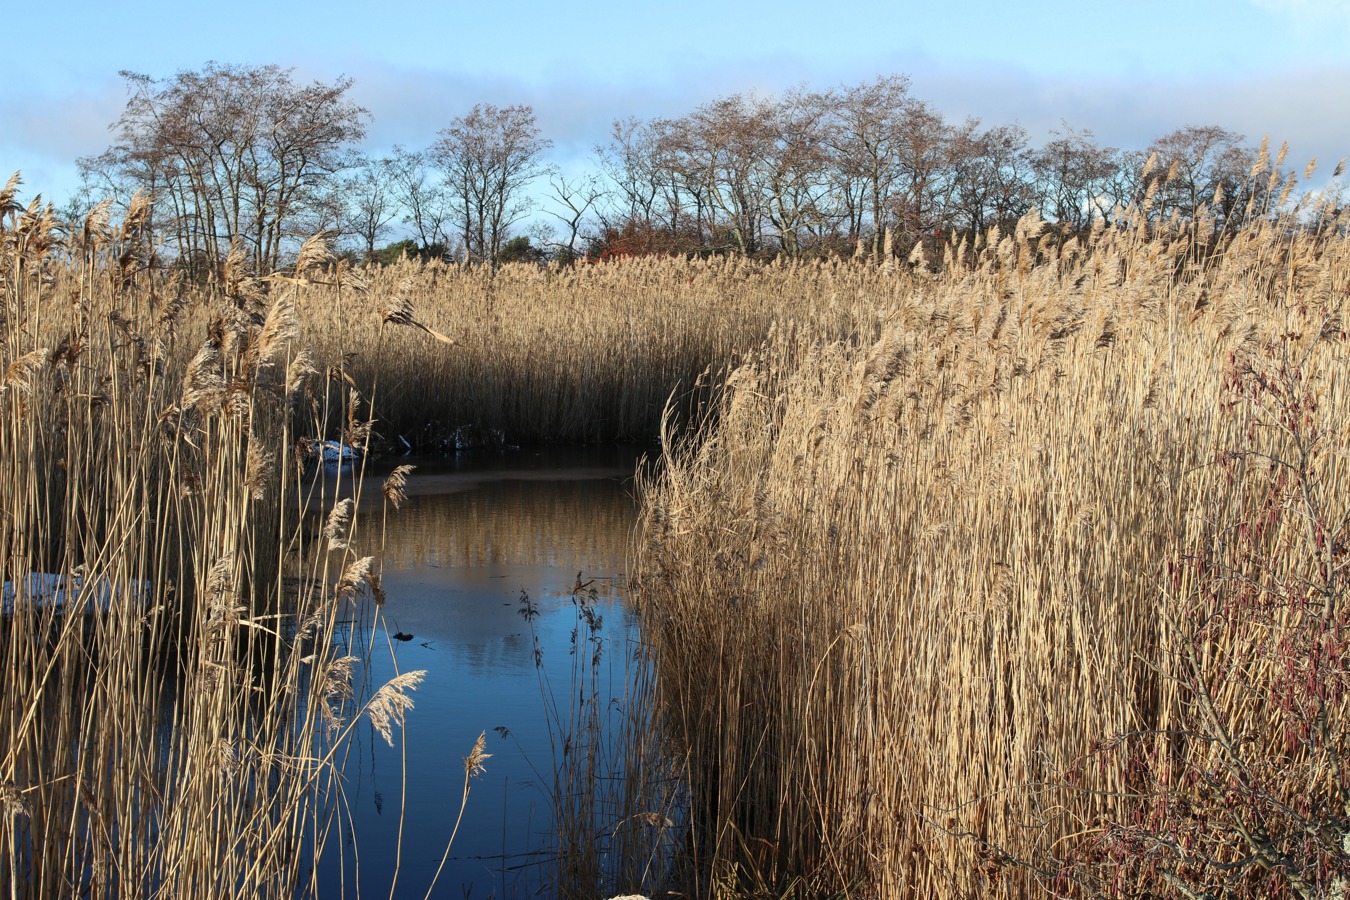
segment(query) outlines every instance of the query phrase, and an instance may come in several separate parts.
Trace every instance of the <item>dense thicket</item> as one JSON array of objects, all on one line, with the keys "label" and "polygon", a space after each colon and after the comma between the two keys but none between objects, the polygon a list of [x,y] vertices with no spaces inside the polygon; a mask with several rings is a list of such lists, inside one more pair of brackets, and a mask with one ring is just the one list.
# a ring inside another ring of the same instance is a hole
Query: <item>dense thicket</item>
[{"label": "dense thicket", "polygon": [[1344,221],[1312,215],[1246,225],[1220,255],[1208,256],[1210,222],[1149,229],[1141,206],[1122,225],[1060,243],[1035,216],[961,254],[948,244],[939,272],[897,270],[891,290],[859,296],[852,336],[832,341],[813,331],[782,331],[728,377],[715,421],[697,440],[669,445],[661,474],[644,494],[635,593],[656,659],[666,741],[688,780],[690,878],[706,896],[1010,897],[1342,897],[1350,884],[1350,509],[1349,246]]}]

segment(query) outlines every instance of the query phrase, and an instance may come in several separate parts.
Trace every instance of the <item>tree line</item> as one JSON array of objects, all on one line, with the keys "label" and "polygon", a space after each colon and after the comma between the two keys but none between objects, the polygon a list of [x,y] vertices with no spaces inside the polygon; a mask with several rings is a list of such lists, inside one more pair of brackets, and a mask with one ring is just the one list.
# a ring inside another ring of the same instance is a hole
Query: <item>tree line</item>
[{"label": "tree line", "polygon": [[[100,155],[79,160],[87,204],[105,196],[125,204],[138,190],[150,205],[149,233],[183,266],[204,273],[233,251],[247,253],[257,271],[271,271],[300,239],[323,229],[341,233],[354,257],[380,259],[380,243],[403,227],[399,250],[493,265],[521,258],[714,253],[777,256],[902,252],[920,242],[1008,227],[1032,209],[1069,232],[1112,222],[1120,209],[1144,203],[1157,220],[1206,218],[1213,229],[1230,231],[1286,201],[1299,179],[1267,150],[1218,125],[1182,127],[1137,150],[1103,146],[1090,131],[1065,126],[1037,147],[1020,125],[984,126],[977,118],[955,122],[911,93],[908,77],[895,74],[821,92],[798,88],[773,97],[735,94],[712,101],[679,118],[620,118],[595,153],[592,171],[568,178],[544,159],[552,144],[540,131],[532,107],[481,104],[447,124],[427,147],[373,157],[357,152],[371,114],[350,99],[351,79],[298,84],[289,68],[212,63],[162,79],[123,71],[131,97],[113,128],[116,142]],[[521,228],[538,209],[554,224]]]}]

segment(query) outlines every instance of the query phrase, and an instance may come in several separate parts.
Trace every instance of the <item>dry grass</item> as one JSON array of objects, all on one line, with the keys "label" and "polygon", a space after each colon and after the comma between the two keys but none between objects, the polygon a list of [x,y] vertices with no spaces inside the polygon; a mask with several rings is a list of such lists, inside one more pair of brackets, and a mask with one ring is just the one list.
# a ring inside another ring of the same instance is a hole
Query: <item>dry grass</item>
[{"label": "dry grass", "polygon": [[[332,502],[306,493],[297,462],[306,437],[292,428],[334,392],[304,364],[294,312],[299,286],[284,286],[268,297],[232,262],[222,271],[222,290],[210,296],[149,271],[140,209],[113,228],[96,209],[80,232],[59,243],[49,211],[17,205],[13,179],[0,197],[0,580],[6,584],[6,612],[0,619],[0,785],[5,801],[0,827],[0,879],[12,897],[279,896],[306,890],[312,857],[301,848],[322,845],[341,796],[337,776],[346,734],[361,711],[379,712],[386,726],[399,723],[414,681],[407,675],[364,706],[350,685],[350,665],[332,639],[371,566],[355,523],[342,523],[339,550],[316,557],[303,548],[302,511]],[[34,589],[66,585],[62,611]]]},{"label": "dry grass", "polygon": [[[1308,483],[1344,555],[1349,487],[1350,360],[1343,332],[1350,301],[1350,247],[1344,219],[1312,231],[1290,218],[1249,229],[1221,255],[1192,242],[1185,227],[1115,229],[1058,245],[1034,219],[975,248],[949,248],[943,274],[903,273],[871,300],[870,314],[885,323],[874,338],[844,342],[782,333],[730,376],[714,427],[667,453],[663,475],[648,483],[637,557],[638,599],[654,650],[671,754],[685,760],[692,799],[691,879],[702,895],[1007,896],[1052,893],[1184,894],[1168,877],[1247,857],[1241,880],[1214,866],[1200,873],[1229,893],[1280,889],[1278,856],[1308,839],[1281,814],[1253,839],[1206,845],[1193,815],[1178,861],[1144,831],[1179,772],[1274,773],[1261,790],[1324,824],[1341,821],[1348,732],[1344,690],[1325,690],[1316,738],[1289,747],[1280,699],[1262,677],[1280,666],[1271,634],[1297,634],[1303,613],[1285,610],[1244,631],[1212,635],[1219,585],[1243,574],[1194,562],[1234,543],[1232,526],[1255,517],[1277,458],[1295,452],[1278,410],[1235,401],[1233,374],[1249,363],[1298,362],[1298,389],[1317,399],[1295,409],[1324,435]],[[1260,579],[1311,573],[1320,557],[1301,513],[1256,542],[1275,561]],[[1245,769],[1219,757],[1218,724],[1228,727]],[[1133,866],[1110,857],[1137,823]],[[1335,864],[1343,826],[1333,826],[1324,853]],[[1246,447],[1237,480],[1227,453]],[[1219,720],[1199,709],[1214,697]]]},{"label": "dry grass", "polygon": [[[671,391],[684,398],[680,408],[708,401],[708,390],[694,390],[707,369],[719,370],[760,345],[775,322],[787,319],[814,335],[845,337],[857,326],[860,311],[897,286],[879,270],[839,263],[760,264],[736,259],[686,262],[663,259],[638,259],[558,270],[511,264],[499,270],[409,263],[371,272],[346,272],[331,286],[305,294],[298,314],[323,366],[340,365],[348,352],[359,352],[344,368],[374,400],[380,421],[376,429],[392,443],[398,434],[419,447],[436,450],[456,425],[501,429],[508,442],[654,441]],[[456,343],[439,342],[421,327],[403,327],[409,318]]]},{"label": "dry grass", "polygon": [[[350,598],[379,576],[371,542],[335,496],[306,496],[295,462],[315,436],[363,444],[374,431],[431,446],[461,423],[504,430],[509,441],[651,438],[671,392],[683,397],[676,419],[703,424],[696,438],[666,433],[664,472],[646,485],[636,573],[661,705],[624,707],[630,732],[609,763],[587,749],[558,774],[582,839],[611,819],[611,847],[635,846],[629,858],[579,861],[582,882],[645,886],[669,831],[664,804],[630,790],[670,791],[659,764],[605,798],[570,793],[606,769],[650,765],[638,732],[659,715],[666,758],[680,764],[690,803],[685,875],[702,895],[1021,896],[1033,891],[1166,893],[1154,866],[1123,865],[1116,883],[1098,878],[1127,825],[1181,773],[1262,770],[1272,803],[1340,814],[1348,690],[1317,686],[1318,753],[1279,731],[1303,694],[1268,692],[1284,636],[1308,632],[1306,611],[1290,606],[1251,620],[1228,614],[1207,557],[1222,558],[1231,582],[1317,585],[1315,549],[1326,545],[1328,574],[1345,572],[1347,353],[1343,336],[1350,272],[1345,222],[1312,232],[1290,218],[1247,229],[1220,254],[1181,225],[1120,227],[1058,242],[1035,220],[925,264],[634,261],[560,271],[403,266],[366,274],[328,267],[320,243],[267,293],[232,261],[210,297],[146,269],[138,216],[113,230],[94,215],[57,260],[49,216],[0,194],[0,576],[19,587],[45,572],[102,586],[84,599],[117,598],[109,614],[56,613],[19,592],[1,626],[0,874],[27,896],[277,895],[307,884],[299,846],[320,846],[337,823],[342,738],[363,707],[336,641]],[[1284,837],[1239,822],[1232,845],[1186,844],[1225,864],[1244,848],[1285,852]],[[1269,481],[1309,427],[1323,436],[1273,513]],[[410,673],[376,694],[381,722],[396,726],[417,679]],[[585,664],[566,728],[587,735],[597,717]],[[330,525],[307,546],[304,516],[318,509]],[[1235,554],[1246,542],[1263,561],[1253,575]],[[1237,528],[1290,509],[1277,528]],[[1338,631],[1324,655],[1343,656]]]}]

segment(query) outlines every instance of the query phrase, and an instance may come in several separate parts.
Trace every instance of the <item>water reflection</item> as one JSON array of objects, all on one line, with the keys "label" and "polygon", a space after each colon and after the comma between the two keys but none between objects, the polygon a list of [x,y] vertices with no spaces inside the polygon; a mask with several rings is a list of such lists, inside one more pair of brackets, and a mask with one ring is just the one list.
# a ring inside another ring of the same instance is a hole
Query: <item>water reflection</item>
[{"label": "water reflection", "polygon": [[[570,654],[578,621],[572,592],[579,575],[591,584],[607,642],[599,677],[617,699],[623,695],[634,627],[621,598],[625,548],[635,514],[630,481],[638,451],[606,449],[601,451],[520,452],[492,458],[422,465],[413,474],[404,508],[381,523],[377,495],[382,475],[368,476],[361,504],[366,542],[383,532],[383,621],[377,629],[353,628],[354,640],[374,646],[370,670],[354,674],[374,687],[403,671],[426,669],[403,739],[392,748],[363,725],[345,771],[349,823],[330,845],[320,872],[321,896],[387,896],[402,835],[396,897],[423,897],[434,876],[459,810],[464,778],[462,760],[482,731],[488,734],[486,773],[473,781],[467,812],[433,896],[510,897],[535,893],[547,879],[552,779],[555,753],[546,712],[568,702],[574,657]],[[524,597],[539,611],[532,624],[521,615]],[[371,621],[369,608],[356,621]]]},{"label": "water reflection", "polygon": [[387,566],[411,567],[444,566],[474,567],[523,565],[552,567],[579,564],[583,568],[613,570],[621,561],[624,534],[632,519],[631,504],[614,503],[615,485],[612,477],[559,481],[538,478],[474,483],[468,487],[434,475],[428,477],[457,492],[409,497],[400,513],[390,520],[389,534],[393,540],[384,557]]}]

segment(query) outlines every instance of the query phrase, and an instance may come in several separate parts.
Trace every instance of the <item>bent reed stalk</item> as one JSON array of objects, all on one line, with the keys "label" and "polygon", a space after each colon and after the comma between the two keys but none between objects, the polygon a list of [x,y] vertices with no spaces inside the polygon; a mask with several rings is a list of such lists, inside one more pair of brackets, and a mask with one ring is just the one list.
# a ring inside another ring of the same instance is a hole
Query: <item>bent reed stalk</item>
[{"label": "bent reed stalk", "polygon": [[[373,560],[359,555],[356,521],[344,518],[327,537],[333,552],[309,553],[302,524],[306,511],[334,503],[302,478],[302,465],[319,433],[297,432],[297,423],[324,417],[333,377],[318,376],[300,343],[294,310],[300,286],[284,285],[267,296],[232,254],[210,295],[156,270],[143,202],[115,227],[100,206],[62,242],[49,208],[17,203],[17,175],[0,192],[0,572],[6,599],[0,622],[0,793],[0,878],[11,897],[280,896],[315,891],[311,873],[340,807],[339,767],[347,733],[363,711],[399,725],[415,680],[407,677],[360,704],[338,636],[351,617],[351,597],[365,586]],[[327,257],[320,242],[302,250],[299,271]],[[369,427],[352,417],[348,439]]]},{"label": "bent reed stalk", "polygon": [[[1345,213],[1314,217],[1304,210],[1253,225],[1222,247],[1207,241],[1206,222],[1150,224],[1139,209],[1119,227],[1059,236],[1031,214],[1011,233],[947,246],[939,275],[918,264],[866,301],[878,333],[856,341],[783,331],[729,375],[712,427],[666,448],[661,474],[647,480],[635,557],[635,594],[652,646],[670,755],[685,762],[692,807],[686,863],[698,896],[1020,897],[1033,895],[1210,896],[1344,889],[1350,731],[1343,671],[1344,613],[1316,613],[1327,644],[1303,659],[1289,649],[1312,627],[1304,600],[1268,606],[1250,625],[1220,599],[1235,586],[1344,583],[1350,478],[1350,359],[1344,333],[1350,306],[1350,241]],[[1304,457],[1308,500],[1268,501],[1281,466],[1298,464],[1298,427],[1321,436]],[[1231,561],[1240,534],[1275,561],[1255,570]],[[1282,400],[1258,408],[1235,395],[1234,380],[1257,383]],[[1280,725],[1301,704],[1314,704],[1302,739]],[[1257,524],[1285,509],[1290,522],[1256,537]],[[1299,391],[1284,390],[1260,366],[1279,368]]]}]

